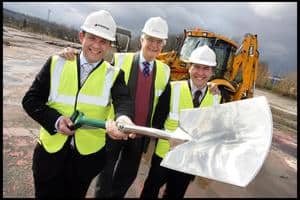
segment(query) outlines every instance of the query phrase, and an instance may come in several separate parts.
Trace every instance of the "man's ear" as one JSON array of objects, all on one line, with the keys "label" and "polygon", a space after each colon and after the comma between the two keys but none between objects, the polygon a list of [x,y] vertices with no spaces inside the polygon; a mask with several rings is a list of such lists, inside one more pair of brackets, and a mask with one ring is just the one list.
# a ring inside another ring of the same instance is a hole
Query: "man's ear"
[{"label": "man's ear", "polygon": [[142,37],[140,37],[140,41],[138,45],[139,45],[139,49],[141,47],[143,42],[145,39]]},{"label": "man's ear", "polygon": [[112,49],[112,44],[109,44],[107,48],[107,52]]},{"label": "man's ear", "polygon": [[81,43],[82,45],[83,41],[85,35],[83,31],[80,31],[78,35],[80,43]]},{"label": "man's ear", "polygon": [[191,66],[192,68],[192,63],[187,63],[187,65],[186,65],[189,73],[190,75]]}]

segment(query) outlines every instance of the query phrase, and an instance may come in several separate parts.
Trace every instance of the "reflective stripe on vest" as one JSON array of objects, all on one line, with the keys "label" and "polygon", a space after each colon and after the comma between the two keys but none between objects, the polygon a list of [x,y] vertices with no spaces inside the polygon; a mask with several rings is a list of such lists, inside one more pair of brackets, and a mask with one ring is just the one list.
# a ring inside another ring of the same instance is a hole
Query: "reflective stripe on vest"
[{"label": "reflective stripe on vest", "polygon": [[[178,126],[179,122],[180,111],[183,109],[188,109],[193,108],[192,97],[188,84],[186,80],[182,81],[172,81],[171,84],[171,89],[170,108],[170,112],[166,121],[164,125],[165,129],[169,131],[175,131]],[[170,149],[170,145],[168,141],[169,140],[159,139],[155,150],[155,153],[162,158],[164,158],[164,157],[169,150]],[[202,107],[212,106],[214,103],[214,99],[215,97],[208,91],[207,91],[200,105],[200,109]],[[221,97],[222,96],[218,96],[218,100],[220,103]]]},{"label": "reflective stripe on vest", "polygon": [[[153,110],[151,117],[151,122],[154,114],[154,111],[158,102],[158,100],[165,88],[170,76],[170,70],[169,66],[157,60],[156,61],[156,73],[154,87],[155,92],[152,110]],[[125,74],[125,83],[128,84],[129,76],[131,71],[132,65],[133,60],[135,53],[115,53],[114,56],[114,65],[119,68],[123,69],[123,70]],[[110,119],[113,119],[114,116],[112,115],[113,111],[113,108],[110,114]]]},{"label": "reflective stripe on vest", "polygon": [[[53,56],[51,62],[50,83],[50,92],[47,104],[52,108],[56,109],[60,113],[65,116],[69,116],[73,113],[76,104],[76,109],[84,113],[87,118],[92,118],[98,120],[106,120],[111,104],[110,90],[114,83],[119,72],[119,69],[113,67],[105,61],[90,74],[78,93],[77,61],[64,61],[57,56]],[[75,133],[75,141],[77,149],[81,155],[85,155],[93,153],[97,151],[103,147],[105,143],[105,129],[88,129],[78,128]],[[47,152],[54,153],[60,150],[66,141],[68,136],[58,133],[51,135],[42,127],[40,133],[40,140]],[[77,102],[76,99],[76,94],[77,96]]]}]

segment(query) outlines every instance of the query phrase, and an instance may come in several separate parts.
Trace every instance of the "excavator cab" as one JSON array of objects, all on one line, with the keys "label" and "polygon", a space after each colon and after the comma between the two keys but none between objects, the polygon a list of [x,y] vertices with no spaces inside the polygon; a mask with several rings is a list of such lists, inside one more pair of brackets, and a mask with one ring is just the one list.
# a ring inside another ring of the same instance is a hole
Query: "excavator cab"
[{"label": "excavator cab", "polygon": [[188,36],[185,40],[180,52],[179,56],[180,60],[186,62],[190,56],[190,55],[195,48],[205,45],[207,45],[212,49],[215,51],[217,58],[217,65],[215,69],[215,73],[212,79],[217,78],[222,78],[227,75],[229,79],[228,74],[225,74],[228,65],[232,65],[232,63],[236,49],[236,47],[228,43],[223,40],[215,38],[199,37]]}]

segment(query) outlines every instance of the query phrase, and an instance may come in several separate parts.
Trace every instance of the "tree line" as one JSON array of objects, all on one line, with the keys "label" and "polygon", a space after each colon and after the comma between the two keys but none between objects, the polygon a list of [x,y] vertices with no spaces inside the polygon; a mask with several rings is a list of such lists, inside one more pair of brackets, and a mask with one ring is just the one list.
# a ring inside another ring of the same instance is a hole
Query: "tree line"
[{"label": "tree line", "polygon": [[73,28],[58,24],[54,22],[49,22],[45,20],[35,17],[19,13],[3,8],[3,24],[7,26],[9,26],[31,32],[49,35],[50,36],[78,43],[79,42],[78,35],[78,30],[77,30]]}]

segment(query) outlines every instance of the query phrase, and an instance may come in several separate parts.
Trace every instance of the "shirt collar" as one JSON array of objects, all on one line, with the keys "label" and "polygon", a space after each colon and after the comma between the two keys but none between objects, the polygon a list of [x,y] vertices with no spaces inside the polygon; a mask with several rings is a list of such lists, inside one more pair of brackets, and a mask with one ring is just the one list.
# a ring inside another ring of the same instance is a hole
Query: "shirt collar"
[{"label": "shirt collar", "polygon": [[[141,67],[141,71],[142,70],[144,66],[143,67],[143,62],[145,62],[146,61],[143,55],[142,54],[141,50],[139,55],[140,55],[139,59],[140,57],[139,62],[139,66]],[[154,62],[154,60],[150,61],[148,61],[150,64],[149,68],[150,66],[150,72],[153,68]]]},{"label": "shirt collar", "polygon": [[[82,51],[81,50],[80,57],[80,66],[82,66],[84,64],[89,63],[84,56]],[[90,64],[94,67],[93,68],[97,66],[100,62],[101,61],[99,61],[94,63],[90,63],[89,64]]]},{"label": "shirt collar", "polygon": [[[198,90],[199,90],[193,83],[191,79],[189,79],[190,82],[192,95],[194,95],[194,93]],[[208,86],[206,85],[205,87],[201,89],[202,94],[201,92],[202,95],[201,96],[204,94],[205,94],[205,92]]]}]

